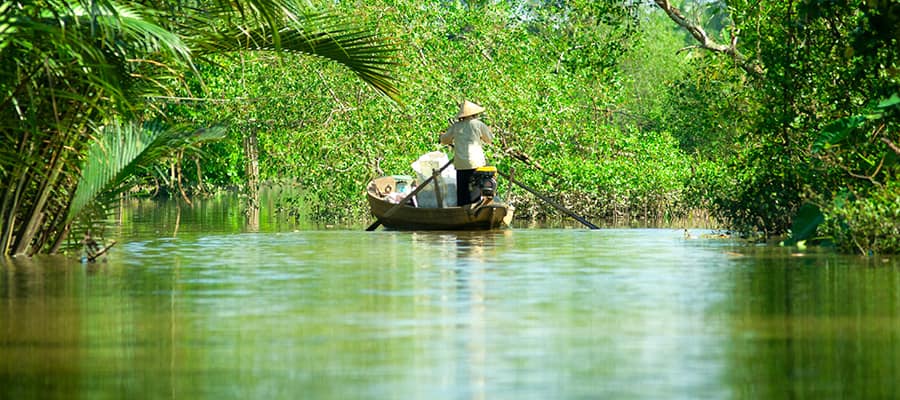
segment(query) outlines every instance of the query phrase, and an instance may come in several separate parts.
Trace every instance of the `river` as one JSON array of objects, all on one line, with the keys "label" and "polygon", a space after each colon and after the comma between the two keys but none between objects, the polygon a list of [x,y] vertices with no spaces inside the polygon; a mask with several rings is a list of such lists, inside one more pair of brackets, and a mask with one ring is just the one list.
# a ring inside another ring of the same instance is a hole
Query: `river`
[{"label": "river", "polygon": [[266,215],[252,233],[241,225],[242,216],[227,204],[198,206],[182,210],[147,205],[127,209],[121,224],[106,238],[120,241],[100,263],[82,264],[75,255],[8,259],[0,262],[0,399],[108,399],[141,398],[204,399],[700,399],[896,398],[900,376],[900,259],[838,255],[830,250],[749,245],[733,240],[699,238],[707,230],[655,229],[516,228],[494,232],[364,232],[363,227],[297,227]]}]

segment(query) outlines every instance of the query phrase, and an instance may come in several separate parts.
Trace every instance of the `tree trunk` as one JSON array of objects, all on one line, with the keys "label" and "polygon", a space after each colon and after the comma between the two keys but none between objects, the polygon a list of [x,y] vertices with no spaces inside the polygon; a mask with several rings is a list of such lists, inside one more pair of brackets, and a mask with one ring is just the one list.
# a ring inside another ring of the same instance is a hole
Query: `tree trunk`
[{"label": "tree trunk", "polygon": [[16,172],[13,176],[19,176],[14,187],[12,180],[9,182],[0,214],[0,223],[3,223],[3,230],[0,236],[0,254],[6,255],[10,250],[16,226],[16,217],[20,204],[20,200],[29,171],[27,166],[23,168],[18,168]]},{"label": "tree trunk", "polygon": [[[27,163],[22,163],[15,168],[12,174],[6,176],[10,178],[4,185],[5,191],[3,201],[0,207],[0,223],[2,223],[2,234],[0,234],[0,255],[6,255],[11,244],[12,238],[12,233],[15,229],[15,215],[18,211],[19,200],[21,196],[23,186],[29,171]],[[26,131],[20,139],[18,150],[18,154],[24,154],[29,140],[29,136]]]},{"label": "tree trunk", "polygon": [[197,185],[198,189],[202,189],[203,185],[202,171],[201,168],[200,158],[195,156],[194,159],[197,175]]},{"label": "tree trunk", "polygon": [[187,195],[183,187],[182,180],[183,173],[182,169],[183,151],[182,149],[176,157],[177,186],[177,187],[184,201],[190,206],[192,206],[192,203],[190,199]]},{"label": "tree trunk", "polygon": [[[67,237],[71,229],[71,223],[67,223],[63,226],[59,226],[55,221],[51,228],[57,229],[57,234],[47,254],[56,254]],[[65,206],[59,214],[65,218],[68,218],[69,211],[72,203],[71,200],[77,187],[76,185],[71,187]]]},{"label": "tree trunk", "polygon": [[259,183],[258,142],[256,128],[250,130],[249,134],[244,140],[244,147],[246,159],[245,171],[247,182],[247,229],[251,231],[257,231],[259,228]]},{"label": "tree trunk", "polygon": [[64,145],[61,143],[54,153],[50,165],[50,172],[46,180],[42,185],[34,204],[29,213],[30,215],[16,238],[12,255],[18,255],[25,254],[35,235],[39,230],[44,218],[46,205],[49,197],[56,185],[56,182],[65,164],[65,156],[67,151]]}]

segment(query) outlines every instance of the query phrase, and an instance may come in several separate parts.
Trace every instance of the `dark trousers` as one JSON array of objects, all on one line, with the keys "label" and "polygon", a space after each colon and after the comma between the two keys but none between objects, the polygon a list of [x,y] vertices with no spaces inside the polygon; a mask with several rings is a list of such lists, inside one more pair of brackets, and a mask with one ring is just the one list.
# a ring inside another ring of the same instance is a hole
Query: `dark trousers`
[{"label": "dark trousers", "polygon": [[480,201],[482,195],[480,187],[473,187],[472,178],[475,172],[475,169],[470,169],[462,170],[456,169],[457,187],[457,201],[459,206],[461,206]]}]

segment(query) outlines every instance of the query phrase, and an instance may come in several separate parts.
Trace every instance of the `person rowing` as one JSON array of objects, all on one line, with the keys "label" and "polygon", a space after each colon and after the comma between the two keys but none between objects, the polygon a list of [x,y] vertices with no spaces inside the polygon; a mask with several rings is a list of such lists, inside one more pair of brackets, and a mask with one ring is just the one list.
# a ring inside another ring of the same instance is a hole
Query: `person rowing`
[{"label": "person rowing", "polygon": [[476,185],[469,185],[478,167],[486,166],[486,162],[483,145],[492,143],[493,137],[491,129],[478,118],[486,109],[475,103],[465,100],[460,106],[456,119],[440,137],[440,143],[446,145],[452,145],[454,149],[454,166],[456,170],[457,186],[457,200],[459,206],[479,202],[482,197],[481,189]]}]

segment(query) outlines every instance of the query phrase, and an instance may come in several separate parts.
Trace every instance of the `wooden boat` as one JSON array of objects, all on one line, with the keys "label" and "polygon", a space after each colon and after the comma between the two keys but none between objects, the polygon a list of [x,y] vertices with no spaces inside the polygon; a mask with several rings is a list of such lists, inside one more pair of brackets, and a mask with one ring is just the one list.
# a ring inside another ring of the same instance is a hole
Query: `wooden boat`
[{"label": "wooden boat", "polygon": [[512,219],[514,207],[495,198],[487,197],[480,202],[466,205],[437,208],[418,207],[410,200],[399,206],[394,202],[389,201],[390,194],[398,187],[398,183],[394,177],[387,176],[373,179],[367,187],[367,196],[371,211],[381,224],[388,228],[402,230],[486,230],[499,228],[509,225]]}]

